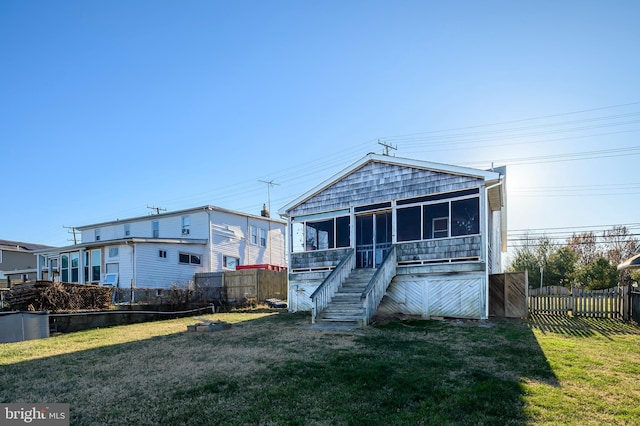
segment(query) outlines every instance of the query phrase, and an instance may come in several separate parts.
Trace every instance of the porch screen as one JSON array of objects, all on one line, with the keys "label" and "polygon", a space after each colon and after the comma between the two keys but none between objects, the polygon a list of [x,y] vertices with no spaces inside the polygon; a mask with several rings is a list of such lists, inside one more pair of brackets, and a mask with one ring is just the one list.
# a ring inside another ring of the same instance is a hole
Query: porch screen
[{"label": "porch screen", "polygon": [[[445,238],[469,235],[476,235],[480,234],[479,211],[479,196],[449,200],[432,203],[425,203],[404,207],[398,207],[397,212],[397,241],[402,242]],[[438,200],[442,200],[443,196],[440,194]]]},{"label": "porch screen", "polygon": [[317,221],[292,222],[292,242],[291,246],[293,252],[324,250],[343,247],[349,247],[350,243],[349,224],[349,217],[340,217]]}]

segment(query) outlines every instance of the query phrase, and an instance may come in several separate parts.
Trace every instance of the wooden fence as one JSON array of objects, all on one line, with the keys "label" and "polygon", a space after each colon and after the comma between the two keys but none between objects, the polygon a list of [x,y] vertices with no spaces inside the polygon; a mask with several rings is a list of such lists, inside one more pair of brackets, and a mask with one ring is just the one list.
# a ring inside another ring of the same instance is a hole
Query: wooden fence
[{"label": "wooden fence", "polygon": [[285,300],[287,297],[287,271],[276,271],[260,269],[245,269],[241,270],[212,273],[201,273],[195,274],[194,280],[196,289],[214,289],[218,298],[217,301],[232,303],[241,303],[251,300],[262,302],[268,299],[273,298]]},{"label": "wooden fence", "polygon": [[528,302],[529,312],[533,314],[540,313],[562,315],[568,315],[570,311],[573,316],[582,316],[606,318],[615,318],[628,320],[630,316],[629,286],[611,288],[602,290],[587,290],[575,287],[571,289],[559,286],[548,286],[529,290]]},{"label": "wooden fence", "polygon": [[489,276],[489,315],[494,316],[512,318],[523,318],[528,316],[527,303],[528,277],[527,271],[522,272],[517,272],[497,274],[493,274]]}]

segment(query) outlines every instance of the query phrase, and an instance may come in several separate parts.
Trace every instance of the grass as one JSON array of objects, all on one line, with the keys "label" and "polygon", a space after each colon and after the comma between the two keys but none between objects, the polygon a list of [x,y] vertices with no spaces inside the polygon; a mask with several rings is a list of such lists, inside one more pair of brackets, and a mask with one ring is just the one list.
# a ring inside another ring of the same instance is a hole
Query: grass
[{"label": "grass", "polygon": [[540,316],[527,321],[494,321],[483,325],[470,321],[399,321],[348,332],[307,329],[309,315],[253,311],[206,316],[234,323],[232,329],[211,333],[185,333],[185,329],[196,320],[188,318],[87,331],[39,340],[0,345],[0,402],[55,402],[71,404],[72,424],[196,425],[201,424],[325,425],[420,424],[432,425],[587,424],[637,424],[640,420],[640,392],[637,388],[640,369],[640,328],[614,321]]}]

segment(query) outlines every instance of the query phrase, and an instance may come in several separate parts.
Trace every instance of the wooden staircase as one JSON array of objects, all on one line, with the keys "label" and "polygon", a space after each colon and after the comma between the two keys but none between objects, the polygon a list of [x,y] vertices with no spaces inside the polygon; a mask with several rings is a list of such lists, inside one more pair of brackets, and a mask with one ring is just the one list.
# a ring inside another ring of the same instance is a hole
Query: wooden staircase
[{"label": "wooden staircase", "polygon": [[365,309],[361,296],[377,269],[367,268],[365,269],[354,269],[338,289],[325,309],[319,315],[316,321],[320,324],[339,326],[362,326],[364,322]]}]

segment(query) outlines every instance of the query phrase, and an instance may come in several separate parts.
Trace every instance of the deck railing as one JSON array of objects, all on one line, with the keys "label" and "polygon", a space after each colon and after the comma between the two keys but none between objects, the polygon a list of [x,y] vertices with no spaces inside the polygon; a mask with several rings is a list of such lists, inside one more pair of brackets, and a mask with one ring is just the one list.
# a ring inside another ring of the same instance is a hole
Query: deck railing
[{"label": "deck railing", "polygon": [[312,323],[315,323],[317,317],[327,306],[342,283],[348,276],[355,267],[355,250],[351,249],[347,254],[313,293],[310,297],[312,300]]},{"label": "deck railing", "polygon": [[391,281],[396,274],[397,260],[397,254],[396,247],[394,244],[386,255],[374,274],[366,288],[362,291],[361,298],[365,310],[364,321],[363,325],[368,325],[383,297]]}]

